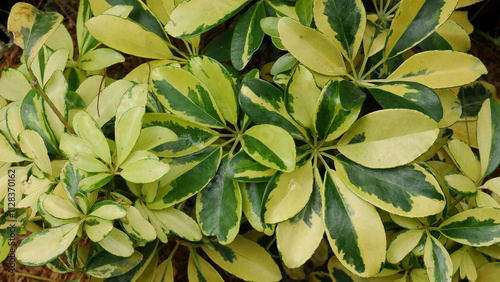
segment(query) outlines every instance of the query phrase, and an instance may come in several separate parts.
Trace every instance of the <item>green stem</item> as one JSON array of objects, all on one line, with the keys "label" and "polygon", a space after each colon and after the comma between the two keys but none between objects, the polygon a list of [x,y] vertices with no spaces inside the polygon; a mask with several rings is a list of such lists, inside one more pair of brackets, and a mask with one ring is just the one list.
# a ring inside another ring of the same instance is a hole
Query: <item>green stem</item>
[{"label": "green stem", "polygon": [[386,14],[390,14],[394,12],[399,6],[400,2],[396,3]]},{"label": "green stem", "polygon": [[30,75],[31,76],[34,87],[40,94],[45,101],[46,101],[49,106],[66,128],[68,132],[72,134],[76,134],[72,127],[69,124],[59,111],[55,105],[45,92],[39,83],[37,79],[30,68],[27,68]]},{"label": "green stem", "polygon": [[239,142],[240,139],[238,138],[237,137],[234,143],[229,152],[229,155],[233,155],[232,154],[236,147]]},{"label": "green stem", "polygon": [[25,273],[18,272],[14,272],[15,275],[27,277],[32,279],[44,281],[57,282],[57,280],[49,279],[51,278],[46,278],[38,276]]},{"label": "green stem", "polygon": [[169,42],[167,42],[167,45],[168,47],[176,52],[186,59],[189,59],[189,55],[188,55],[179,49],[171,43]]},{"label": "green stem", "polygon": [[325,167],[326,168],[330,168],[322,156],[322,154],[317,155],[319,156],[319,158]]},{"label": "green stem", "polygon": [[454,199],[454,201],[450,204],[448,209],[450,210],[452,208],[457,204],[462,201],[465,197],[464,195],[460,195],[458,198]]},{"label": "green stem", "polygon": [[235,138],[231,138],[231,139],[225,142],[218,146],[222,147],[221,148],[232,142],[236,139],[237,139],[236,136]]},{"label": "green stem", "polygon": [[320,155],[328,158],[332,160],[335,160],[335,157],[326,153],[322,152],[321,154],[320,152]]},{"label": "green stem", "polygon": [[336,145],[331,145],[333,146],[329,146],[321,148],[317,151],[322,152],[324,151],[337,149],[339,147]]},{"label": "green stem", "polygon": [[177,242],[174,248],[167,259],[167,261],[164,272],[163,273],[162,277],[160,281],[166,281],[166,274],[168,269],[168,265],[169,265],[172,259],[180,244],[178,243]]},{"label": "green stem", "polygon": [[382,58],[375,66],[374,66],[361,77],[362,81],[363,80],[368,76],[382,64],[387,60],[387,57]]}]

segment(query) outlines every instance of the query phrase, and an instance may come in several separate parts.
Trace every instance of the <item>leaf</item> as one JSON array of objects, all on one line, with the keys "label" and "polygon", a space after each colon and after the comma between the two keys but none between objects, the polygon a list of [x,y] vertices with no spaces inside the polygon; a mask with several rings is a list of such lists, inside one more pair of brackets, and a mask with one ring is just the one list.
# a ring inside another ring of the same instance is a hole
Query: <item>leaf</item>
[{"label": "leaf", "polygon": [[494,245],[500,243],[500,209],[486,207],[488,208],[477,208],[464,211],[453,216],[444,221],[439,227],[439,231],[448,238],[461,244],[478,247]]},{"label": "leaf", "polygon": [[451,259],[449,254],[445,247],[439,242],[440,241],[429,234],[428,233],[426,241],[424,255],[424,261],[427,271],[427,276],[431,282],[437,281],[441,282],[442,281],[452,281],[452,274],[453,267]]},{"label": "leaf", "polygon": [[301,23],[307,26],[310,26],[313,18],[313,8],[314,0],[298,0],[295,6],[295,10],[299,19]]},{"label": "leaf", "polygon": [[295,121],[302,126],[312,131],[314,127],[313,113],[315,112],[316,105],[322,89],[317,86],[314,76],[307,68],[302,65],[298,65],[294,70],[286,88],[285,101],[286,110]]},{"label": "leaf", "polygon": [[438,137],[439,131],[436,122],[427,116],[417,111],[402,109],[391,109],[389,110],[382,110],[373,112],[362,117],[355,122],[338,142],[338,150],[348,158],[364,166],[372,168],[388,168],[406,164],[414,160],[419,156],[427,151]]},{"label": "leaf", "polygon": [[216,174],[222,155],[222,150],[219,148],[209,147],[199,152],[185,157],[173,159],[169,163],[171,168],[170,171],[161,182],[155,199],[146,205],[152,209],[162,209],[183,201],[202,190]]},{"label": "leaf", "polygon": [[26,95],[21,105],[21,109],[20,111],[23,124],[25,128],[36,131],[42,138],[47,148],[48,153],[58,155],[59,151],[56,137],[55,136],[47,121],[47,117],[44,110],[42,98],[36,89],[32,89]]},{"label": "leaf", "polygon": [[127,257],[117,256],[105,251],[101,251],[92,257],[89,261],[86,266],[86,273],[94,277],[101,278],[107,278],[117,276],[126,273],[138,265],[141,261],[143,257],[141,253],[137,251],[133,252],[131,256]]},{"label": "leaf", "polygon": [[480,164],[475,155],[469,146],[464,142],[460,140],[456,139],[452,139],[448,144],[449,153],[453,161],[460,170],[474,182],[479,181],[481,171]]},{"label": "leaf", "polygon": [[266,17],[262,19],[261,18],[260,24],[262,31],[266,34],[272,37],[279,38],[278,26],[279,18],[277,17]]},{"label": "leaf", "polygon": [[424,232],[423,230],[405,230],[394,237],[388,247],[387,252],[387,260],[389,263],[396,264],[403,260],[405,256],[415,248],[420,241]]},{"label": "leaf", "polygon": [[107,282],[133,281],[149,281],[149,282],[153,281],[154,275],[154,271],[157,267],[158,261],[158,257],[157,250],[158,244],[156,240],[147,244],[143,247],[137,247],[135,251],[139,251],[142,256],[141,262],[134,267],[130,270],[118,276],[114,276],[105,280]]},{"label": "leaf", "polygon": [[230,56],[231,54],[230,50],[232,37],[234,30],[228,30],[223,32],[215,38],[210,41],[203,49],[201,53],[202,54],[209,57],[214,59],[220,62],[222,62],[230,60]]},{"label": "leaf", "polygon": [[174,272],[172,264],[172,260],[167,259],[158,266],[155,272],[155,277],[154,282],[174,282]]},{"label": "leaf", "polygon": [[268,183],[265,193],[265,204],[264,221],[267,223],[276,223],[284,221],[291,218],[299,213],[305,206],[311,196],[313,189],[313,169],[312,162],[308,161],[302,166],[297,168],[291,172],[287,173],[277,173]]},{"label": "leaf", "polygon": [[467,196],[471,196],[475,195],[478,191],[474,182],[469,178],[461,174],[450,173],[450,174],[445,175],[444,180],[447,186],[451,189],[456,193]]},{"label": "leaf", "polygon": [[254,126],[247,130],[241,137],[242,147],[249,156],[258,162],[271,168],[287,172],[292,172],[295,168],[295,144],[293,138],[283,129],[274,125],[265,124]]},{"label": "leaf", "polygon": [[235,154],[229,161],[226,168],[226,174],[228,178],[241,182],[262,182],[267,181],[278,171],[275,169],[273,169],[261,164],[253,159],[243,150]]},{"label": "leaf", "polygon": [[113,224],[111,221],[107,220],[98,217],[92,216],[88,216],[86,220],[84,227],[85,234],[94,242],[98,242],[105,238],[105,237],[109,235],[113,228]]},{"label": "leaf", "polygon": [[209,91],[203,83],[191,73],[182,69],[168,65],[155,68],[151,75],[152,83],[152,87],[159,101],[170,111],[174,114],[188,121],[216,128],[222,128],[226,125],[222,115]]},{"label": "leaf", "polygon": [[374,87],[370,88],[370,92],[380,105],[385,109],[396,108],[412,109],[424,113],[433,119],[438,123],[443,117],[443,110],[441,102],[438,95],[429,88],[421,84],[412,82],[390,82],[388,83],[379,84]]},{"label": "leaf", "polygon": [[63,16],[57,13],[40,11],[32,5],[27,3],[16,3],[12,8],[10,12],[7,25],[7,29],[13,33],[14,37],[14,43],[23,49],[24,49],[24,55],[27,66],[30,66],[32,62],[35,58],[38,52],[42,47],[45,42],[63,21]]},{"label": "leaf", "polygon": [[452,50],[466,52],[470,50],[471,46],[471,41],[467,32],[458,24],[454,20],[448,19],[433,33],[423,41],[419,43],[423,51],[434,50]]},{"label": "leaf", "polygon": [[33,266],[40,266],[45,264],[56,258],[64,252],[70,245],[73,241],[76,235],[80,225],[80,223],[69,223],[60,226],[46,229],[42,231],[33,233],[24,239],[16,251],[16,259],[24,265]]},{"label": "leaf", "polygon": [[234,125],[237,123],[238,107],[236,91],[236,87],[228,71],[221,64],[207,56],[192,56],[188,61],[187,65],[188,71],[194,75],[205,85],[212,96],[221,112],[224,119]]},{"label": "leaf", "polygon": [[151,126],[141,130],[139,137],[132,150],[132,151],[145,150],[150,150],[163,144],[170,142],[174,142],[178,141],[177,135],[171,130],[165,127],[159,126]]},{"label": "leaf", "polygon": [[119,166],[127,158],[134,147],[141,133],[142,117],[145,111],[144,107],[139,106],[127,110],[120,118],[116,120],[115,127],[115,132],[116,152],[117,156],[116,165]]},{"label": "leaf", "polygon": [[130,239],[127,234],[120,230],[115,228],[113,228],[109,234],[105,238],[97,243],[108,252],[116,256],[123,257],[129,257],[133,255],[135,251],[134,250],[133,243]]},{"label": "leaf", "polygon": [[332,170],[328,170],[324,181],[323,212],[326,233],[331,247],[335,255],[344,267],[355,274],[362,277],[369,277],[378,274],[384,263],[386,255],[386,241],[384,228],[381,220],[375,208],[370,204],[362,200],[349,190],[340,179],[336,172]]},{"label": "leaf", "polygon": [[79,58],[78,66],[82,69],[88,71],[94,71],[103,69],[118,63],[121,63],[125,61],[125,58],[119,53],[111,49],[107,48],[101,48],[99,49],[90,51]]},{"label": "leaf", "polygon": [[76,26],[77,43],[79,52],[81,56],[92,50],[97,47],[100,43],[90,34],[85,25],[87,21],[92,17],[92,11],[88,0],[82,0],[79,4]]},{"label": "leaf", "polygon": [[180,157],[195,153],[211,145],[214,141],[218,139],[218,135],[216,131],[185,120],[181,118],[168,114],[162,113],[146,113],[143,118],[143,124],[144,130],[151,126],[160,126],[171,131],[177,135],[178,139],[177,141],[166,142],[151,149],[157,155],[161,157]]},{"label": "leaf", "polygon": [[77,218],[81,216],[82,212],[77,209],[74,204],[71,203],[60,196],[53,194],[48,194],[44,199],[42,203],[45,211],[54,217],[61,219],[66,219]]},{"label": "leaf", "polygon": [[277,225],[276,234],[277,246],[283,261],[288,268],[296,268],[301,266],[311,257],[323,238],[324,230],[322,211],[321,195],[320,188],[315,181],[311,195],[307,204],[298,214],[288,220]]},{"label": "leaf", "polygon": [[454,10],[458,0],[446,1],[442,0],[436,1],[403,1],[396,13],[392,21],[385,47],[384,56],[388,58],[394,57],[413,47],[432,33],[448,19]]},{"label": "leaf", "polygon": [[[134,56],[156,59],[169,59],[173,57],[166,40],[151,31],[146,29],[132,20],[122,18],[117,16],[103,14],[89,19],[86,23],[86,27],[93,36],[102,43],[112,48]],[[120,32],[125,29],[127,33]],[[102,26],[108,27],[104,30]]]},{"label": "leaf", "polygon": [[325,75],[333,76],[346,74],[346,68],[341,54],[334,42],[325,35],[314,29],[307,27],[296,21],[290,18],[283,18],[279,20],[278,29],[281,41],[288,51],[303,64],[312,70]]},{"label": "leaf", "polygon": [[479,59],[471,55],[465,53],[453,51],[428,51],[413,55],[402,63],[398,68],[386,78],[391,81],[403,81],[416,82],[424,85],[430,88],[449,88],[464,85],[473,82],[482,75],[487,73],[487,69]]},{"label": "leaf", "polygon": [[198,195],[196,201],[196,212],[198,223],[204,235],[209,236],[216,236],[218,241],[222,244],[225,245],[233,241],[239,231],[242,209],[242,204],[240,190],[238,183],[226,176],[226,169],[230,156],[229,153],[222,158],[218,171],[209,184]]},{"label": "leaf", "polygon": [[358,51],[362,41],[366,23],[366,12],[363,4],[361,0],[316,0],[314,4],[314,16],[318,30],[328,36],[339,48],[342,54],[352,62]]},{"label": "leaf", "polygon": [[[182,2],[176,7],[170,16],[170,20],[165,27],[166,31],[172,36],[178,38],[188,38],[202,33],[212,28],[228,19],[245,7],[249,0],[223,0],[215,2],[208,2],[201,0],[192,0],[190,1]],[[188,17],[194,20],[188,21],[184,20]]]},{"label": "leaf", "polygon": [[480,109],[485,100],[491,97],[495,97],[496,89],[494,86],[484,81],[476,81],[470,84],[462,86],[457,96],[459,101],[461,101],[463,111],[461,117],[477,117]]},{"label": "leaf", "polygon": [[481,171],[482,177],[487,176],[494,172],[500,163],[500,104],[496,101],[490,98],[485,101],[478,115],[477,134],[478,144],[480,157]]},{"label": "leaf", "polygon": [[135,206],[131,206],[126,209],[126,215],[124,218],[120,219],[120,223],[126,233],[132,238],[136,240],[144,242],[148,242],[156,239],[156,232],[154,228],[141,214]]},{"label": "leaf", "polygon": [[[50,99],[61,114],[67,121],[68,113],[67,97],[68,89],[68,84],[66,78],[61,70],[57,70],[51,77],[45,86],[45,91],[49,99]],[[44,107],[48,124],[52,129],[54,133],[56,140],[60,140],[66,130],[65,126],[48,104],[47,101],[44,101],[43,106]],[[65,64],[67,60],[65,57],[63,67],[63,69]]]},{"label": "leaf", "polygon": [[428,167],[424,164],[411,164],[388,169],[371,169],[360,165],[346,158],[345,156],[340,155],[335,158],[335,166],[341,179],[355,194],[374,205],[393,214],[408,217],[422,217],[436,214],[440,212],[445,208],[446,202],[438,182],[430,172]]},{"label": "leaf", "polygon": [[19,70],[10,68],[6,68],[1,72],[0,83],[0,96],[4,98],[11,101],[19,101],[23,100],[27,93],[31,90],[31,86],[29,82],[23,74]]},{"label": "leaf", "polygon": [[244,183],[240,182],[240,188],[242,199],[243,212],[245,216],[253,228],[258,231],[264,233],[269,236],[274,232],[274,226],[269,224],[265,224],[262,213],[264,202],[264,195],[267,184],[266,182],[254,183]]},{"label": "leaf", "polygon": [[126,210],[124,207],[117,203],[110,200],[102,200],[98,202],[92,207],[92,208],[89,213],[89,215],[98,217],[103,219],[112,220],[125,217],[126,215]]},{"label": "leaf", "polygon": [[83,111],[80,111],[75,115],[73,120],[74,128],[76,132],[90,149],[102,160],[107,164],[111,164],[111,158],[110,149],[105,137],[99,126],[89,114]]},{"label": "leaf", "polygon": [[290,116],[286,109],[284,94],[274,86],[268,82],[260,79],[250,79],[243,83],[239,95],[239,102],[242,108],[249,117],[257,124],[270,124],[278,126],[287,131],[296,139],[303,140],[306,138],[307,134],[304,129],[299,126]]},{"label": "leaf", "polygon": [[203,258],[193,251],[190,252],[187,273],[189,281],[195,282],[210,281],[215,281],[213,282],[219,281],[223,282],[224,281],[218,272],[206,261]]},{"label": "leaf", "polygon": [[212,250],[206,247],[201,247],[210,258],[213,261],[222,268],[232,274],[244,280],[257,281],[280,281],[282,277],[279,268],[270,255],[265,249],[256,243],[239,235],[238,235],[233,242],[227,245],[221,245],[216,242],[211,243],[215,250]]},{"label": "leaf", "polygon": [[[202,234],[198,225],[194,220],[183,212],[178,210],[173,207],[169,207],[161,210],[151,210],[149,218],[154,217],[157,222],[163,227],[163,229],[169,230],[177,236],[189,241],[200,241],[202,238]],[[154,220],[153,223],[154,226]]]},{"label": "leaf", "polygon": [[350,82],[345,81],[341,82],[337,81],[329,81],[324,87],[320,95],[315,109],[314,122],[315,129],[319,138],[326,142],[335,140],[348,130],[356,120],[361,110],[361,104],[362,100],[358,103],[359,105],[347,110],[343,109],[342,105],[341,92],[346,92],[343,94],[352,94],[350,84]]},{"label": "leaf", "polygon": [[43,140],[37,132],[32,130],[23,130],[19,135],[19,145],[21,149],[29,158],[33,160],[38,167],[44,172],[48,174],[52,174],[52,165],[51,165],[47,150],[43,143]]}]

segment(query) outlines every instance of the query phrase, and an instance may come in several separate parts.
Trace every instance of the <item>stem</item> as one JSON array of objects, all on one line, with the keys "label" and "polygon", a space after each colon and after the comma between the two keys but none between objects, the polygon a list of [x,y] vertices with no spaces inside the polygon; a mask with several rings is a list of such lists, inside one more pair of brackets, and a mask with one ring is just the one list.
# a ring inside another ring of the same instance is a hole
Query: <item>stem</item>
[{"label": "stem", "polygon": [[234,143],[229,152],[229,155],[231,155],[239,142],[239,138],[236,138],[235,142]]},{"label": "stem", "polygon": [[337,149],[338,146],[336,145],[331,145],[333,146],[324,147],[319,149],[318,151],[321,152],[329,150],[332,150]]},{"label": "stem", "polygon": [[320,153],[320,155],[328,158],[332,160],[335,160],[335,157],[330,155],[326,153]]},{"label": "stem", "polygon": [[218,137],[231,137],[232,138],[238,136],[235,134],[218,134]]},{"label": "stem", "polygon": [[454,201],[449,205],[449,209],[453,208],[455,205],[462,201],[465,197],[464,195],[460,195],[458,198],[454,199]]},{"label": "stem", "polygon": [[166,281],[165,277],[168,269],[168,265],[171,261],[180,244],[178,243],[177,242],[174,248],[167,259],[167,261],[164,272],[160,281]]},{"label": "stem", "polygon": [[399,6],[400,2],[396,3],[386,14],[390,14],[396,10]]},{"label": "stem", "polygon": [[325,167],[326,168],[330,168],[322,156],[322,154],[317,155],[319,156],[319,158]]},{"label": "stem", "polygon": [[179,54],[186,59],[189,59],[189,55],[186,54],[179,49],[171,43],[169,42],[167,42],[167,46],[171,49],[175,51]]},{"label": "stem", "polygon": [[362,81],[363,80],[376,69],[387,60],[387,57],[385,57],[382,59],[374,66],[361,77]]},{"label": "stem", "polygon": [[58,281],[48,278],[46,278],[38,276],[25,273],[18,272],[14,272],[15,276],[16,275],[22,276],[30,278],[37,280],[48,281],[52,282],[56,282]]},{"label": "stem", "polygon": [[380,15],[379,11],[378,6],[376,2],[376,0],[372,0],[377,16],[379,13]]},{"label": "stem", "polygon": [[350,57],[349,60],[348,60],[350,64],[354,79],[355,77],[357,81],[358,76],[353,62],[354,58],[351,61]]},{"label": "stem", "polygon": [[229,140],[220,145],[221,148],[232,142],[236,139],[238,139],[236,137],[234,138],[232,138]]},{"label": "stem", "polygon": [[30,68],[27,68],[32,79],[34,86],[35,89],[39,92],[42,97],[47,103],[52,110],[67,129],[68,133],[75,134],[75,132],[73,129],[59,111],[55,105],[48,96],[43,89],[34,75]]},{"label": "stem", "polygon": [[391,1],[392,0],[387,0],[387,1],[384,7],[383,12],[384,15],[387,14],[387,11],[390,5]]}]

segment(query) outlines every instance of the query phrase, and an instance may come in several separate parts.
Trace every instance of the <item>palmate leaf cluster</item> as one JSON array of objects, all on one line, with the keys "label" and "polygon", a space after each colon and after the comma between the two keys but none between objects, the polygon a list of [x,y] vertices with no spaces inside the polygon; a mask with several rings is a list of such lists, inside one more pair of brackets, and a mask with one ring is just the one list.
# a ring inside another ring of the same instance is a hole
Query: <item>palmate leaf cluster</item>
[{"label": "palmate leaf cluster", "polygon": [[[17,3],[11,12],[8,27],[17,45],[24,49],[23,64],[15,69],[5,69],[0,80],[0,163],[0,197],[3,207],[0,257],[8,256],[9,217],[17,219],[16,233],[32,232],[15,251],[18,262],[33,266],[45,265],[57,272],[75,271],[97,278],[125,281],[173,281],[172,256],[158,265],[158,252],[170,239],[189,248],[188,276],[190,280],[221,281],[220,275],[202,254],[230,274],[248,281],[279,281],[285,274],[304,280],[304,265],[308,260],[330,272],[307,273],[310,280],[335,281],[341,277],[385,279],[389,281],[452,281],[453,277],[486,282],[500,272],[500,179],[493,174],[500,162],[500,106],[490,85],[477,79],[488,71],[481,61],[468,53],[472,28],[465,11],[456,10],[475,1],[374,1],[375,12],[368,12],[361,0],[299,0],[295,1],[203,0],[81,0],[77,20],[77,57],[61,14],[41,11],[26,3]],[[105,68],[126,61],[122,53],[150,59],[118,80],[106,76]],[[250,69],[252,57],[263,50],[280,55],[260,69]],[[218,25],[226,28],[200,51],[201,34]],[[9,171],[15,170],[15,188],[8,187]],[[90,249],[76,243],[87,236],[91,240]],[[11,202],[19,209],[17,213],[7,212]]]}]

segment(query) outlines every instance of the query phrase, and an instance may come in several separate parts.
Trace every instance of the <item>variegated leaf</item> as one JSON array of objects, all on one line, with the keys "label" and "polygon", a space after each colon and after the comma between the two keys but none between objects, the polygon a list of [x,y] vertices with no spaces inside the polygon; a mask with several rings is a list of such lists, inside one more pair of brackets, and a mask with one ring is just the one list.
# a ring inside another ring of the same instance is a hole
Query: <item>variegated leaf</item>
[{"label": "variegated leaf", "polygon": [[183,212],[173,207],[170,207],[165,209],[159,210],[149,210],[149,217],[151,221],[154,226],[156,222],[162,228],[170,231],[179,237],[189,241],[198,241],[202,239],[202,234],[198,225],[192,218]]},{"label": "variegated leaf", "polygon": [[274,233],[274,225],[266,224],[264,221],[262,212],[264,203],[264,195],[267,184],[266,182],[252,183],[244,183],[240,182],[240,189],[242,197],[242,204],[243,212],[246,217],[253,228],[258,231],[264,233],[269,236]]},{"label": "variegated leaf", "polygon": [[492,174],[500,163],[500,103],[491,98],[484,101],[478,116],[477,129],[477,136],[481,165],[481,174],[483,177]]},{"label": "variegated leaf", "polygon": [[449,254],[445,247],[441,244],[439,240],[435,238],[428,233],[425,245],[424,257],[424,261],[427,271],[427,275],[430,282],[451,282],[453,273],[452,274],[453,265]]},{"label": "variegated leaf", "polygon": [[1,72],[0,83],[0,96],[7,100],[14,101],[19,101],[23,100],[27,93],[31,90],[31,86],[27,78],[23,74],[23,73],[16,69],[10,68],[6,68]]},{"label": "variegated leaf", "polygon": [[210,281],[217,282],[222,282],[224,281],[218,272],[205,260],[195,252],[196,251],[191,250],[189,258],[187,273],[189,281],[196,282]]},{"label": "variegated leaf", "polygon": [[264,182],[269,180],[278,170],[271,168],[261,164],[253,159],[243,150],[241,150],[232,157],[227,165],[226,171],[226,175],[230,178],[240,182]]},{"label": "variegated leaf", "polygon": [[128,257],[117,256],[105,251],[101,251],[93,256],[89,261],[86,266],[86,273],[94,277],[99,278],[107,278],[117,276],[128,272],[135,267],[141,262],[143,257],[141,253],[137,251],[134,252]]},{"label": "variegated leaf", "polygon": [[391,242],[388,247],[387,252],[387,260],[389,263],[396,264],[400,262],[411,250],[415,248],[420,241],[424,232],[423,230],[417,230],[406,230],[396,235]]},{"label": "variegated leaf", "polygon": [[428,170],[425,164],[413,164],[387,169],[371,169],[360,165],[346,158],[345,156],[340,155],[335,158],[335,166],[341,179],[352,191],[365,200],[382,209],[394,214],[407,217],[423,217],[439,213],[445,208],[446,202],[445,198],[438,182]]}]

